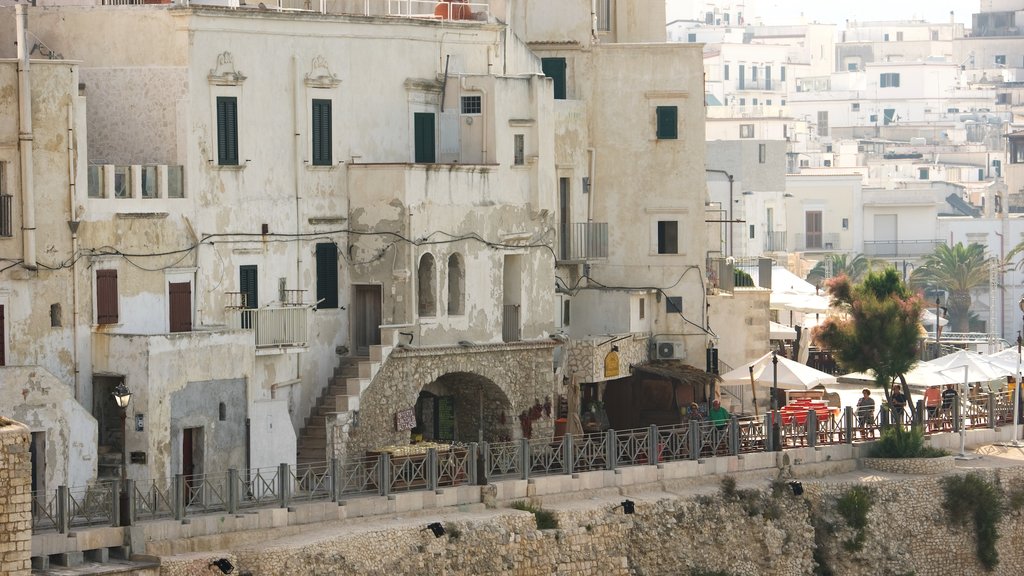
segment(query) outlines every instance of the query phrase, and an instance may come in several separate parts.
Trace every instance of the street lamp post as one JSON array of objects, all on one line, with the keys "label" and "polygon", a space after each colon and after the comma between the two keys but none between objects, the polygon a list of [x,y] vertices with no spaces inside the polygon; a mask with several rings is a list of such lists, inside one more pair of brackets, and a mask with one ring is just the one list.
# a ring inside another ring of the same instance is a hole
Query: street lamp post
[{"label": "street lamp post", "polygon": [[[1021,367],[1022,339],[1022,335],[1019,330],[1017,339],[1018,355],[1017,371],[1012,398],[1014,408],[1013,413],[1013,438],[1010,445],[1014,447],[1022,447],[1019,438],[1019,421],[1020,397],[1022,382],[1022,371]],[[1024,321],[1024,295],[1018,302],[1019,307],[1022,312],[1022,321]]]},{"label": "street lamp post", "polygon": [[773,380],[771,398],[772,446],[775,451],[781,451],[781,436],[779,406],[778,391],[778,359],[777,354],[774,350],[772,353],[773,375]]},{"label": "street lamp post", "polygon": [[127,463],[126,412],[131,399],[132,393],[122,380],[115,388],[112,393],[115,403],[121,410],[120,417],[122,438],[121,455],[120,501],[121,519],[121,525],[129,525],[130,515],[128,509],[130,495],[127,489]]}]

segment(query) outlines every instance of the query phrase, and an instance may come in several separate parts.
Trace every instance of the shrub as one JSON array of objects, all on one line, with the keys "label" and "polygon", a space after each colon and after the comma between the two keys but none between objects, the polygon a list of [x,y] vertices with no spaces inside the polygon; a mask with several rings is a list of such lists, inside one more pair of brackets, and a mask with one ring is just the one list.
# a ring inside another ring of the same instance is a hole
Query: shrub
[{"label": "shrub", "polygon": [[723,499],[730,500],[735,499],[737,495],[737,483],[735,478],[731,476],[724,476],[720,483],[721,494]]},{"label": "shrub", "polygon": [[879,440],[872,445],[870,452],[871,456],[881,458],[934,458],[949,455],[947,451],[924,445],[924,432],[920,426],[914,426],[907,430],[900,426],[890,426],[883,431]]},{"label": "shrub", "polygon": [[976,554],[978,559],[985,568],[990,571],[996,567],[999,561],[996,543],[999,537],[997,528],[1003,513],[1002,494],[996,486],[973,472],[963,476],[952,476],[942,480],[945,496],[943,507],[947,513],[949,522],[964,526],[969,519],[973,519],[976,541]]},{"label": "shrub", "polygon": [[516,500],[511,503],[511,507],[518,510],[527,511],[533,513],[539,530],[552,529],[558,528],[558,523],[557,519],[551,511],[545,510],[524,500]]},{"label": "shrub", "polygon": [[866,541],[868,521],[868,514],[872,505],[872,492],[868,487],[857,486],[852,488],[837,501],[837,510],[847,523],[856,533],[853,538],[842,543],[847,552],[858,552],[862,550]]}]

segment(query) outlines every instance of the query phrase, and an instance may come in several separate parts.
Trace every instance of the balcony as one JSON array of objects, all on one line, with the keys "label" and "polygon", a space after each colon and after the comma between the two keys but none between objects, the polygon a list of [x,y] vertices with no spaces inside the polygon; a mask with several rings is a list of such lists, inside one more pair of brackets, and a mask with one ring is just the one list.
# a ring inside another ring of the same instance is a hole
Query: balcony
[{"label": "balcony", "polygon": [[800,252],[826,252],[839,251],[843,250],[840,241],[840,233],[832,233],[801,234],[795,234],[795,243],[794,250]]},{"label": "balcony", "polygon": [[302,349],[308,347],[308,323],[313,307],[308,305],[295,305],[289,306],[255,308],[227,307],[228,328],[252,331],[258,355],[272,354],[297,348]]},{"label": "balcony", "polygon": [[741,84],[737,84],[737,89],[740,91],[777,91],[781,92],[785,87],[785,82],[781,82],[776,80],[767,81],[763,79],[756,80],[746,80]]},{"label": "balcony", "polygon": [[944,241],[940,239],[930,239],[926,240],[900,240],[864,241],[864,255],[874,257],[918,257],[927,255],[933,253],[938,245],[944,244]]},{"label": "balcony", "polygon": [[606,259],[608,255],[608,223],[587,222],[585,223],[564,223],[560,225],[559,248],[559,261],[584,261],[598,259]]},{"label": "balcony", "polygon": [[[282,12],[358,15],[367,16],[385,16],[442,20],[469,20],[490,21],[490,8],[487,2],[471,2],[455,6],[448,4],[439,7],[436,0],[272,0],[260,4],[260,9]],[[237,9],[251,7],[243,0],[180,0],[185,6],[224,6]],[[139,5],[152,3],[154,0],[102,0],[105,5]]]},{"label": "balcony", "polygon": [[769,252],[787,252],[786,231],[770,231],[765,233],[764,251]]},{"label": "balcony", "polygon": [[507,304],[503,306],[503,317],[502,332],[503,342],[515,342],[521,340],[521,305],[516,305]]}]

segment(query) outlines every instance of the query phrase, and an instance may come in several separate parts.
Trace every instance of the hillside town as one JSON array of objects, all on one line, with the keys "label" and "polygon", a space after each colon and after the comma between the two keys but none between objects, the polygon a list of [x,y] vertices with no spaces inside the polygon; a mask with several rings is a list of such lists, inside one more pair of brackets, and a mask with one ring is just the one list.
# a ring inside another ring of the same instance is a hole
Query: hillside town
[{"label": "hillside town", "polygon": [[[18,566],[0,554],[0,572],[15,574],[165,551],[148,537],[92,548],[55,543],[76,525],[123,527],[268,504],[290,509],[289,498],[395,493],[486,485],[489,479],[589,471],[760,454],[874,442],[885,427],[918,426],[965,457],[965,441],[1019,440],[1024,280],[1024,0],[977,0],[944,21],[905,20],[767,23],[768,1],[672,1],[687,17],[669,19],[665,0],[271,0],[0,0],[0,264],[0,420],[24,427],[31,523]],[[857,315],[835,288],[889,271],[913,315],[913,370],[860,369],[826,334]],[[870,387],[871,409],[857,411]]]}]

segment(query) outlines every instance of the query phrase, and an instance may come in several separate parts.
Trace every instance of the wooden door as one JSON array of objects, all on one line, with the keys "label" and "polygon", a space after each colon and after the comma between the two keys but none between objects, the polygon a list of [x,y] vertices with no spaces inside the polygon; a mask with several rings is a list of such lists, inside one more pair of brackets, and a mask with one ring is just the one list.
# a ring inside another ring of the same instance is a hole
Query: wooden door
[{"label": "wooden door", "polygon": [[370,346],[380,344],[380,332],[382,301],[381,285],[356,285],[355,290],[353,312],[353,339],[356,356],[368,356]]},{"label": "wooden door", "polygon": [[169,297],[169,318],[170,332],[190,332],[192,329],[192,316],[191,283],[187,282],[181,283],[169,283],[168,287]]}]

